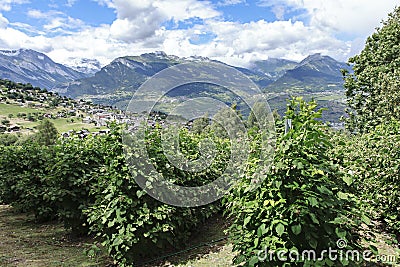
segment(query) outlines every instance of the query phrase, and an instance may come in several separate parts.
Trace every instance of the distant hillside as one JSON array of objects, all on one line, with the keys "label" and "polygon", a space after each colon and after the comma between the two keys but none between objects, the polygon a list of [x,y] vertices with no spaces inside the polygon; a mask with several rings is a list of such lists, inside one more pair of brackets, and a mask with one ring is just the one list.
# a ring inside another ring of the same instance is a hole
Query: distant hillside
[{"label": "distant hillside", "polygon": [[273,58],[269,58],[268,60],[255,61],[250,68],[251,70],[259,72],[273,80],[275,80],[279,78],[284,75],[287,71],[293,69],[298,66],[298,63],[293,61],[282,59]]},{"label": "distant hillside", "polygon": [[[169,56],[162,52],[149,53],[138,56],[131,56],[121,57],[114,60],[108,65],[104,67],[92,77],[80,79],[55,88],[57,92],[64,94],[70,97],[78,97],[90,95],[93,96],[101,96],[110,95],[110,97],[115,97],[120,96],[119,100],[127,97],[128,94],[130,97],[143,82],[160,71],[169,67],[180,63],[196,61],[210,61],[210,59],[198,57],[188,58],[181,58],[174,56]],[[255,82],[255,83],[263,88],[274,81],[261,73],[251,70],[237,67],[238,70],[242,72]],[[114,104],[112,102],[103,104]]]},{"label": "distant hillside", "polygon": [[310,56],[309,56],[299,63],[292,69],[287,70],[284,74],[266,88],[266,92],[315,92],[331,90],[343,90],[343,78],[340,70],[343,69],[352,70],[346,63],[339,62],[328,56],[323,56],[320,54],[315,54]]},{"label": "distant hillside", "polygon": [[56,85],[87,77],[88,75],[74,70],[63,65],[56,63],[43,53],[28,49],[20,49],[18,50],[0,50],[0,78],[23,83],[29,83],[35,86],[52,90]]},{"label": "distant hillside", "polygon": [[109,114],[120,114],[121,112],[112,108],[94,104],[81,100],[77,101],[37,87],[34,87],[30,84],[17,83],[7,80],[0,79],[0,134],[5,133],[30,134],[35,132],[38,125],[42,120],[47,119],[52,121],[60,133],[72,130],[80,130],[84,129],[92,131],[102,130],[106,128],[104,122],[94,116],[97,112],[104,112],[100,115]]},{"label": "distant hillside", "polygon": [[149,77],[166,68],[180,62],[174,59],[176,58],[166,56],[165,54],[157,54],[145,54],[141,56],[133,56],[121,57],[114,60],[108,65],[104,67],[93,76],[88,78],[81,79],[71,82],[59,87],[55,88],[56,91],[61,93],[70,97],[77,97],[87,95],[103,95],[114,94],[120,92],[133,92]]},{"label": "distant hillside", "polygon": [[[124,99],[128,99],[145,80],[162,70],[176,64],[195,60],[206,61],[211,59],[196,57],[198,58],[181,58],[174,56],[170,56],[161,52],[143,54],[140,56],[129,56],[117,58],[108,65],[104,67],[92,77],[84,78],[59,86],[53,90],[71,97],[88,97],[95,101],[101,101],[102,104],[113,104]],[[340,69],[350,69],[345,63],[339,62],[328,56],[323,56],[319,54],[315,54],[308,57],[299,63],[292,61],[281,59],[270,59],[262,61],[256,61],[249,69],[236,67],[235,68],[242,72],[255,82],[258,86],[267,92],[282,93],[320,92],[328,90],[342,90],[343,81]]]},{"label": "distant hillside", "polygon": [[[101,68],[96,60],[84,59],[72,60],[70,65],[87,73],[79,72],[54,62],[43,54],[30,50],[23,49],[12,51],[0,51],[0,77],[45,88],[69,97],[90,100],[95,103],[125,109],[134,92],[148,79],[160,71],[169,67],[180,63],[198,61],[212,61],[210,58],[198,57],[182,58],[165,54],[164,52],[149,53],[138,56],[128,56],[117,58],[107,65]],[[285,99],[291,95],[301,95],[307,98],[321,99],[322,105],[333,109],[326,115],[327,120],[336,121],[344,114],[344,105],[343,82],[340,70],[344,68],[350,70],[349,66],[330,57],[319,54],[313,54],[298,63],[290,60],[272,58],[255,62],[248,68],[235,67],[256,83],[268,96],[270,105],[280,111],[284,110],[286,104]],[[179,87],[166,97],[177,97],[181,100],[198,96],[212,96],[228,104],[238,101],[236,96],[216,86],[192,84]],[[165,99],[167,103],[172,100]]]}]

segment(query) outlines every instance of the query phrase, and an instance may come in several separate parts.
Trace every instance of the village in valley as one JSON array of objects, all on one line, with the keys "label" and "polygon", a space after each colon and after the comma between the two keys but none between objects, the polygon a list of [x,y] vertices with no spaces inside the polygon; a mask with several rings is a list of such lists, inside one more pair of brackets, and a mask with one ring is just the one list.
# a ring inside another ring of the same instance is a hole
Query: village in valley
[{"label": "village in valley", "polygon": [[139,116],[125,112],[114,107],[94,104],[89,101],[81,100],[76,100],[61,96],[59,94],[27,84],[16,83],[5,80],[0,80],[0,108],[1,112],[0,121],[0,133],[8,133],[27,134],[34,133],[38,124],[43,120],[47,119],[53,122],[61,135],[67,137],[73,134],[83,137],[90,134],[94,135],[101,134],[105,134],[109,131],[107,126],[110,122],[131,124],[136,125],[141,122]]}]

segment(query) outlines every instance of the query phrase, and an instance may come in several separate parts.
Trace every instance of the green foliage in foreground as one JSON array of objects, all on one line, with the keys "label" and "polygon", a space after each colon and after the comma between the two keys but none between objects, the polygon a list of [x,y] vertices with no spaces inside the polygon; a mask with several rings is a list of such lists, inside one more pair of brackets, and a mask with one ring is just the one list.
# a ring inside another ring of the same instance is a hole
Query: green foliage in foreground
[{"label": "green foliage in foreground", "polygon": [[[111,134],[104,136],[89,136],[83,140],[77,137],[58,140],[56,144],[48,146],[29,140],[22,145],[0,146],[0,203],[10,204],[20,211],[33,212],[37,220],[44,221],[56,218],[62,221],[67,229],[71,229],[74,234],[85,234],[89,230],[104,240],[103,244],[108,250],[111,256],[122,266],[129,266],[146,256],[160,254],[166,250],[181,246],[195,229],[209,217],[220,210],[220,202],[197,208],[178,208],[164,204],[147,195],[137,184],[127,166],[121,139],[121,127],[113,126]],[[206,171],[195,174],[188,174],[168,165],[167,160],[160,149],[160,129],[156,128],[148,133],[148,150],[152,159],[157,163],[158,171],[179,184],[187,186],[200,183],[205,184],[217,178],[220,170],[225,165],[229,142],[220,139],[220,154],[216,164]],[[196,158],[199,153],[197,146],[201,136],[190,134],[186,129],[179,134],[184,143],[181,144],[189,157]]]},{"label": "green foliage in foreground", "polygon": [[[282,128],[283,121],[277,121],[278,141],[271,169],[260,162],[262,134],[255,126],[249,130],[251,152],[245,170],[241,170],[240,182],[225,199],[226,206],[234,222],[230,231],[234,249],[237,254],[235,261],[246,266],[280,266],[284,263],[276,259],[261,261],[258,256],[263,257],[265,247],[270,251],[300,251],[315,249],[318,257],[321,250],[329,248],[335,249],[337,239],[347,240],[347,249],[359,249],[357,230],[362,221],[369,225],[369,219],[357,210],[375,211],[376,218],[384,220],[394,231],[399,231],[399,167],[400,125],[397,121],[377,128],[369,133],[349,136],[331,133],[318,119],[322,115],[314,102],[305,102],[300,99],[293,99],[288,108],[285,119],[291,119],[292,127],[285,135]],[[60,139],[53,145],[40,144],[33,139],[21,144],[0,145],[0,203],[11,205],[20,211],[33,212],[38,220],[42,221],[57,218],[76,234],[85,234],[89,231],[99,237],[113,259],[121,266],[131,266],[149,256],[154,256],[182,247],[199,225],[222,208],[219,202],[196,208],[179,208],[164,204],[147,195],[137,184],[134,178],[144,176],[150,183],[153,178],[151,174],[142,172],[140,168],[129,168],[124,152],[121,127],[113,126],[110,134],[103,136],[89,136],[83,140],[77,137]],[[184,171],[170,164],[164,153],[161,140],[161,128],[157,127],[146,132],[146,150],[158,173],[162,173],[166,179],[178,185],[191,186],[208,184],[220,176],[229,160],[232,144],[229,140],[217,137],[212,131],[198,132],[181,129],[179,133],[179,150],[187,159],[196,160],[202,156],[201,142],[205,137],[213,142],[217,151],[213,163],[203,171],[195,172]],[[356,265],[356,262],[332,262],[326,258],[324,262],[291,261],[291,266],[308,266],[340,264]],[[140,165],[143,159],[133,145],[127,157]],[[264,178],[260,187],[256,187],[256,182]],[[358,199],[363,200],[362,210]]]},{"label": "green foliage in foreground", "polygon": [[349,180],[354,181],[355,187],[364,205],[364,209],[369,210],[373,217],[386,223],[393,232],[399,235],[400,229],[400,126],[400,122],[396,121],[391,121],[389,123],[377,126],[368,133],[361,134],[352,136],[341,134],[336,135],[335,140],[336,145],[331,153],[338,155],[342,155],[343,162],[339,164],[343,166]]},{"label": "green foliage in foreground", "polygon": [[56,207],[54,201],[50,199],[46,199],[46,194],[49,189],[49,167],[55,163],[54,150],[50,147],[41,146],[36,143],[28,142],[21,146],[0,146],[0,202],[3,204],[11,204],[17,211],[26,212],[34,212],[36,219],[40,221],[44,221],[55,218],[56,214]]},{"label": "green foliage in foreground", "polygon": [[[134,180],[135,176],[147,175],[141,170],[127,168],[126,162],[121,141],[104,143],[108,152],[105,164],[101,169],[98,175],[97,181],[99,189],[92,191],[96,200],[86,211],[91,231],[104,240],[103,244],[108,250],[110,254],[120,266],[130,266],[148,256],[161,254],[167,250],[181,247],[188,239],[191,233],[195,231],[196,227],[221,208],[219,202],[196,208],[186,208],[167,205],[153,198],[145,193]],[[208,183],[218,177],[217,166],[212,166],[207,175],[201,172],[192,174],[182,171],[175,167],[170,165],[160,149],[160,129],[156,128],[148,133],[147,140],[149,157],[156,163],[158,172],[163,173],[165,179],[177,184],[188,186],[200,183]],[[184,129],[179,136],[183,141],[182,145],[188,156],[196,157],[199,153],[195,148],[200,137],[196,135],[191,135]],[[134,147],[130,158],[138,156]],[[138,158],[134,160],[141,162],[143,158]],[[152,176],[146,176],[150,183]],[[223,164],[222,160],[216,161]]]},{"label": "green foliage in foreground", "polygon": [[368,129],[393,118],[400,119],[400,83],[399,79],[400,73],[400,7],[397,7],[389,16],[387,20],[383,22],[383,26],[377,29],[375,33],[367,39],[365,47],[360,54],[349,59],[349,62],[352,66],[354,73],[344,72],[346,93],[349,117],[346,126],[352,130],[356,130],[361,132],[368,131]]},{"label": "green foliage in foreground", "polygon": [[[335,264],[327,256],[321,261],[302,259],[302,251],[314,249],[318,259],[322,250],[337,248],[336,241],[342,239],[347,240],[347,249],[358,249],[357,236],[355,231],[360,223],[361,216],[356,212],[357,204],[355,197],[350,191],[342,176],[338,167],[327,152],[331,145],[325,127],[317,120],[321,115],[321,111],[316,111],[316,102],[307,103],[300,99],[293,99],[288,107],[285,119],[292,119],[292,127],[287,134],[280,133],[271,170],[267,175],[261,186],[252,191],[252,184],[249,178],[245,179],[233,191],[226,201],[234,221],[230,231],[236,253],[235,263],[241,263],[245,266],[286,266],[288,262],[280,261],[277,257],[278,251],[285,251],[287,258],[290,251],[299,251],[299,259],[295,262],[290,262],[290,266],[331,266]],[[249,167],[251,177],[251,172],[256,172],[259,167],[255,164]],[[271,251],[274,251],[274,257],[270,258]],[[340,264],[349,264],[344,259]]]}]

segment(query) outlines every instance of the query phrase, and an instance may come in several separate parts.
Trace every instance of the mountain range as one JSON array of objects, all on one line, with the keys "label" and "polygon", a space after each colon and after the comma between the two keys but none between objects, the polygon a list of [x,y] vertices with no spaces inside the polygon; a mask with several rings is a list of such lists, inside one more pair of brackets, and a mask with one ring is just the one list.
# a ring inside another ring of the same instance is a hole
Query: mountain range
[{"label": "mountain range", "polygon": [[0,76],[1,78],[23,83],[29,83],[35,86],[51,90],[60,84],[78,79],[86,78],[90,74],[83,73],[55,62],[43,53],[28,49],[21,49],[17,50],[0,50]]},{"label": "mountain range", "polygon": [[[73,98],[82,98],[89,99],[96,103],[116,106],[123,109],[135,91],[145,81],[158,72],[173,65],[190,61],[211,61],[207,58],[199,57],[180,58],[176,56],[168,55],[163,52],[146,53],[139,56],[126,56],[117,58],[102,68],[98,61],[90,59],[72,60],[68,66],[56,63],[44,54],[28,49],[0,51],[0,78],[25,83],[30,83],[34,86],[45,88]],[[247,68],[235,67],[256,83],[269,97],[271,106],[282,112],[286,105],[285,99],[291,95],[302,95],[306,97],[321,98],[324,106],[334,105],[340,112],[329,120],[337,121],[342,114],[341,107],[337,108],[343,101],[343,80],[340,70],[344,69],[351,70],[349,66],[330,57],[319,54],[315,54],[307,57],[300,62],[273,58],[266,60],[255,61]],[[189,87],[181,91],[186,93],[197,92],[199,88]],[[210,91],[215,90],[209,87]]]}]

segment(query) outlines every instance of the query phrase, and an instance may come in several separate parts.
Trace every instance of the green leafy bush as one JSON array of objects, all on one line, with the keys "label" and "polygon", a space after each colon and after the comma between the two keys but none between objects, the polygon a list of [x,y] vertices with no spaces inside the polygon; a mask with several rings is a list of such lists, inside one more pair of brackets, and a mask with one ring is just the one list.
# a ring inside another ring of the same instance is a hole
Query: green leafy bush
[{"label": "green leafy bush", "polygon": [[[139,169],[132,174],[128,169],[122,143],[119,139],[117,142],[106,142],[104,150],[108,152],[105,164],[101,169],[98,175],[98,188],[92,192],[96,200],[94,205],[90,207],[87,211],[91,231],[104,240],[103,245],[108,249],[109,253],[120,266],[130,266],[148,256],[160,254],[164,252],[181,246],[195,230],[197,225],[201,224],[209,217],[220,210],[220,202],[197,208],[187,208],[171,206],[163,203],[146,194],[137,184],[133,175],[143,175]],[[194,176],[187,177],[185,173],[167,164],[167,161],[160,148],[160,128],[149,132],[147,137],[148,149],[150,156],[157,165],[158,171],[164,175],[165,179],[171,179],[179,184],[190,185],[196,180]],[[195,151],[196,135],[190,135],[186,130],[181,133],[185,143],[184,146],[188,153],[194,156]],[[208,177],[201,173],[197,178],[201,181],[212,181],[218,173],[213,174],[211,170]],[[121,139],[121,134],[114,132],[114,138]]]},{"label": "green leafy bush", "polygon": [[4,204],[11,204],[16,210],[24,212],[33,212],[38,220],[42,221],[55,218],[56,212],[56,206],[53,199],[45,199],[49,189],[48,187],[49,167],[54,164],[54,151],[53,147],[47,147],[41,146],[36,143],[27,142],[22,146],[6,146],[0,147],[0,201]]},{"label": "green leafy bush", "polygon": [[360,132],[366,132],[371,128],[393,118],[400,119],[400,111],[399,107],[400,95],[398,89],[400,85],[399,79],[400,41],[399,37],[400,25],[400,8],[398,5],[394,10],[382,24],[371,36],[367,38],[364,49],[357,55],[349,59],[349,64],[352,64],[353,73],[343,71],[345,81],[344,85],[348,109],[346,110],[349,116],[346,119],[346,128]]},{"label": "green leafy bush", "polygon": [[400,145],[400,123],[397,121],[389,121],[388,123],[377,126],[368,133],[353,135],[338,135],[335,139],[336,145],[332,153],[343,155],[343,165],[348,176],[354,182],[357,194],[363,201],[364,209],[370,211],[372,216],[384,222],[390,227],[393,232],[398,234],[400,230],[400,153],[399,149]]},{"label": "green leafy bush", "polygon": [[[321,115],[321,110],[316,111],[316,102],[305,103],[301,98],[291,99],[285,118],[291,120],[291,127],[285,135],[280,128],[273,165],[262,185],[254,190],[251,180],[256,169],[255,162],[248,168],[249,172],[246,179],[239,183],[227,198],[226,202],[234,222],[229,230],[233,242],[234,250],[237,254],[234,263],[246,266],[331,266],[335,264],[327,257],[318,262],[301,256],[303,251],[314,250],[318,258],[323,250],[337,247],[336,241],[340,239],[346,240],[348,249],[356,249],[358,245],[354,231],[359,223],[357,211],[357,204],[353,195],[349,193],[348,186],[342,179],[341,173],[337,165],[333,163],[328,151],[331,146],[325,127],[317,120]],[[289,252],[297,251],[300,257],[292,262],[284,262],[276,256],[279,251],[288,257]],[[341,264],[348,264],[343,258]],[[270,252],[274,252],[274,256],[270,258]]]},{"label": "green leafy bush", "polygon": [[10,204],[18,211],[34,213],[38,220],[43,221],[57,218],[63,221],[67,229],[72,229],[73,233],[80,234],[88,231],[86,218],[82,212],[91,203],[95,201],[89,197],[89,192],[92,186],[97,184],[93,175],[103,163],[105,155],[101,149],[101,137],[89,137],[85,139],[72,138],[62,139],[52,146],[41,145],[34,140],[26,141],[21,145],[1,147],[0,164],[0,200],[5,204]]},{"label": "green leafy bush", "polygon": [[107,152],[103,150],[102,142],[107,142],[106,137],[102,136],[89,136],[83,139],[76,137],[61,139],[54,148],[54,164],[49,167],[48,182],[47,187],[49,192],[45,196],[45,200],[51,200],[54,205],[56,205],[59,219],[64,222],[65,227],[72,230],[74,234],[83,234],[88,232],[87,218],[82,211],[94,203],[94,197],[89,194],[93,187],[97,187],[97,174],[99,170],[104,164]]}]

